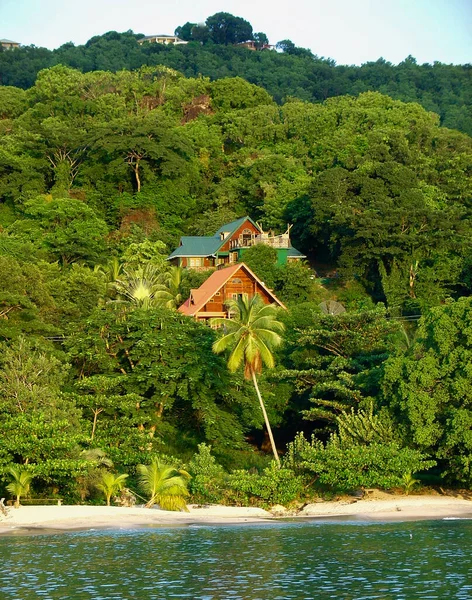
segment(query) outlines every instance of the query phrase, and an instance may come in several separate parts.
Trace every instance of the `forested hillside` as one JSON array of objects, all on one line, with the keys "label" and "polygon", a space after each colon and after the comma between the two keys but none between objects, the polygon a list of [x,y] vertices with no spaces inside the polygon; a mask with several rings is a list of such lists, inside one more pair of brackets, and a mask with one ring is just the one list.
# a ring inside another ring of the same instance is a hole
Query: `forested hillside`
[{"label": "forested hillside", "polygon": [[[68,43],[52,51],[31,46],[11,51],[0,51],[0,84],[26,88],[33,86],[40,69],[62,64],[87,72],[101,70],[137,69],[142,66],[161,64],[175,69],[189,77],[204,76],[212,80],[237,76],[266,89],[279,105],[291,97],[311,102],[321,102],[330,97],[349,94],[355,96],[366,91],[377,91],[406,102],[418,102],[427,110],[439,114],[442,125],[465,132],[472,136],[472,65],[448,65],[439,63],[418,65],[413,57],[406,57],[403,62],[395,66],[382,59],[359,66],[336,65],[332,60],[321,58],[287,40],[282,40],[279,45],[281,53],[274,50],[254,51],[208,40],[203,44],[192,40],[188,45],[171,46],[149,43],[139,46],[137,41],[143,34],[110,32],[93,38],[81,47]],[[254,34],[255,39],[265,34]]]},{"label": "forested hillside", "polygon": [[[293,98],[279,105],[265,90],[239,78],[188,78],[165,66],[147,66],[134,70],[82,72],[60,65],[41,71],[32,87],[0,86],[0,339],[0,420],[2,427],[0,470],[4,481],[11,465],[21,466],[34,474],[37,493],[51,494],[55,488],[71,500],[93,495],[97,478],[113,462],[115,470],[135,475],[137,466],[156,453],[191,471],[194,497],[204,501],[287,501],[302,496],[314,481],[331,490],[401,485],[403,476],[436,466],[435,475],[452,484],[470,485],[471,432],[472,272],[471,238],[472,139],[464,133],[441,127],[438,116],[415,103],[405,103],[376,92],[332,98],[317,104]],[[245,214],[277,232],[293,222],[293,243],[309,257],[310,265],[279,265],[266,247],[254,247],[246,260],[290,308],[277,316],[284,323],[283,344],[274,351],[276,368],[262,370],[260,385],[280,452],[292,441],[281,469],[274,469],[256,449],[267,449],[261,413],[250,381],[226,368],[227,354],[216,355],[211,348],[219,333],[179,314],[174,308],[209,274],[171,269],[165,259],[183,234],[213,234],[221,225]],[[347,311],[335,316],[319,307],[322,300],[340,302]],[[301,430],[318,435],[312,442],[294,435]],[[229,475],[224,470],[257,467],[260,475],[241,470]],[[348,468],[343,476],[336,469],[341,459]]]}]

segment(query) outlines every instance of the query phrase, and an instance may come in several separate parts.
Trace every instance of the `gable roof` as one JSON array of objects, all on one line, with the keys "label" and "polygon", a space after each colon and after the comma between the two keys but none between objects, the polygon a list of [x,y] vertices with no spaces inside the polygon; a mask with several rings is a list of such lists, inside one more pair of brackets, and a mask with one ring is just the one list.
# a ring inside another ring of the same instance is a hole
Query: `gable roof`
[{"label": "gable roof", "polygon": [[246,220],[249,220],[252,225],[257,228],[258,231],[260,231],[260,227],[248,216],[244,216],[232,222],[225,224],[219,228],[217,232],[212,236],[220,238],[220,234],[224,232],[228,232],[231,234],[235,232]]},{"label": "gable roof", "polygon": [[266,287],[263,283],[245,263],[238,263],[226,268],[217,270],[197,289],[192,289],[190,298],[179,307],[180,312],[189,316],[193,316],[201,310],[204,306],[225,284],[232,277],[241,269],[245,270],[251,277],[260,284],[275,303],[284,308],[286,308],[270,289]]},{"label": "gable roof", "polygon": [[180,245],[169,255],[168,259],[179,257],[207,257],[216,254],[220,247],[225,243],[227,238],[221,239],[222,232],[233,234],[247,219],[260,231],[260,229],[247,215],[234,221],[223,225],[213,236],[181,236]]}]

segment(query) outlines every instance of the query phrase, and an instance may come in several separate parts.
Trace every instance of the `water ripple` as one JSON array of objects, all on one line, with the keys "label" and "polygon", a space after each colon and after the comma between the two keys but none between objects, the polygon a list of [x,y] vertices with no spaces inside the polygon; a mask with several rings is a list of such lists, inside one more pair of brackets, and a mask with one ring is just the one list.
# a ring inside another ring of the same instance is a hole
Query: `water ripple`
[{"label": "water ripple", "polygon": [[472,599],[472,521],[432,521],[413,523],[356,524],[350,523],[284,523],[242,526],[79,532],[67,534],[0,538],[1,569],[0,574],[0,597],[4,600],[26,600],[42,598],[46,600],[154,600],[181,599],[202,600],[411,600],[444,600],[449,599],[468,600]]}]

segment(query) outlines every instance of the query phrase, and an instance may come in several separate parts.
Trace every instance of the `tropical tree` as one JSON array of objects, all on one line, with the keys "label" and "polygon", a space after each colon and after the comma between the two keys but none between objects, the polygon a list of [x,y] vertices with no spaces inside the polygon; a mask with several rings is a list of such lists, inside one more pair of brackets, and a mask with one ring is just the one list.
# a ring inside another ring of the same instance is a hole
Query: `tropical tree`
[{"label": "tropical tree", "polygon": [[29,494],[31,482],[33,478],[32,473],[15,466],[11,466],[7,471],[11,476],[13,480],[5,488],[16,497],[15,504],[15,508],[19,508],[20,504],[20,497]]},{"label": "tropical tree", "polygon": [[182,282],[183,268],[176,266],[171,266],[169,270],[162,276],[163,286],[161,290],[157,291],[155,295],[159,303],[166,308],[178,308],[182,302]]},{"label": "tropical tree", "polygon": [[81,452],[80,457],[88,463],[88,468],[85,473],[80,473],[76,478],[78,492],[79,492],[81,501],[84,502],[86,498],[90,493],[92,488],[95,487],[104,471],[104,468],[113,468],[113,461],[107,457],[105,452],[99,448],[90,448]]},{"label": "tropical tree", "polygon": [[107,506],[110,506],[110,502],[111,496],[122,489],[128,474],[124,474],[116,475],[112,473],[105,471],[102,475],[101,479],[96,485],[97,489],[103,492],[106,498]]},{"label": "tropical tree", "polygon": [[169,465],[162,462],[157,458],[154,458],[150,465],[138,465],[137,470],[140,476],[140,485],[144,492],[149,495],[149,500],[145,506],[149,508],[157,503],[164,510],[187,510],[185,498],[189,495],[187,488],[187,482],[190,478],[190,474],[183,470],[179,470]]},{"label": "tropical tree", "polygon": [[432,309],[420,319],[416,338],[406,353],[392,356],[385,363],[382,382],[384,403],[401,427],[404,437],[416,448],[431,455],[437,459],[443,475],[467,485],[472,482],[472,393],[471,382],[472,348],[472,298],[464,297]]},{"label": "tropical tree", "polygon": [[206,23],[210,38],[216,44],[223,44],[225,45],[238,43],[251,40],[253,35],[253,30],[251,24],[242,18],[225,12],[219,12],[207,18]]},{"label": "tropical tree", "polygon": [[120,300],[126,302],[135,306],[135,307],[148,309],[159,304],[157,296],[157,292],[162,290],[162,286],[160,283],[160,271],[150,264],[143,268],[139,268],[134,271],[123,270],[122,276],[116,280],[114,284]]},{"label": "tropical tree", "polygon": [[258,294],[250,298],[246,293],[240,297],[228,303],[230,318],[217,318],[211,319],[211,326],[223,326],[225,334],[213,343],[213,351],[218,354],[230,349],[230,353],[227,364],[230,371],[235,372],[243,362],[245,379],[252,379],[264,418],[275,460],[280,467],[280,462],[266,410],[259,388],[256,375],[261,373],[263,362],[269,369],[275,365],[273,349],[281,344],[282,339],[279,333],[283,332],[284,326],[277,318],[277,308],[273,305],[265,305]]}]

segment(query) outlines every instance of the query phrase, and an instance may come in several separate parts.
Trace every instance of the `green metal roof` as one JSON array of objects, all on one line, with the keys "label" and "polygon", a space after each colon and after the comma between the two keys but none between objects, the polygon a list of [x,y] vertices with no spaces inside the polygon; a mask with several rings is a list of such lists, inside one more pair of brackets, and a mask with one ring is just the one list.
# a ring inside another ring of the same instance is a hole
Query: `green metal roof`
[{"label": "green metal roof", "polygon": [[228,232],[232,233],[238,229],[247,219],[259,230],[259,228],[248,216],[244,216],[232,222],[226,224],[219,228],[217,232],[212,236],[220,238],[220,234],[224,232]]},{"label": "green metal roof", "polygon": [[289,247],[287,253],[287,257],[302,258],[306,258],[306,256],[304,255],[299,251],[293,247]]},{"label": "green metal roof", "polygon": [[225,241],[221,239],[221,233],[228,232],[231,234],[235,231],[248,219],[257,227],[249,217],[246,216],[224,225],[212,236],[185,236],[181,237],[181,245],[172,252],[168,258],[169,259],[177,257],[205,257],[215,254]]},{"label": "green metal roof", "polygon": [[[179,257],[208,257],[216,254],[221,246],[226,242],[221,239],[221,232],[232,234],[248,219],[255,227],[260,228],[247,215],[232,222],[226,224],[219,228],[217,232],[212,236],[185,236],[181,237],[181,245],[171,253],[168,259]],[[295,258],[305,258],[305,256],[295,248],[291,247],[287,250],[287,256]],[[220,254],[227,255],[227,252]]]},{"label": "green metal roof", "polygon": [[168,258],[171,259],[177,257],[204,257],[213,255],[217,252],[222,243],[220,238],[199,236],[183,236],[181,239],[181,245],[172,252]]}]

